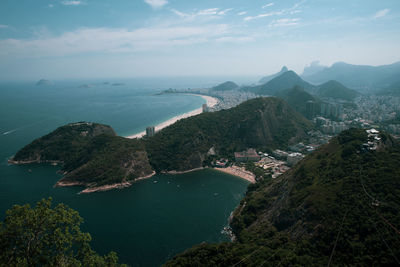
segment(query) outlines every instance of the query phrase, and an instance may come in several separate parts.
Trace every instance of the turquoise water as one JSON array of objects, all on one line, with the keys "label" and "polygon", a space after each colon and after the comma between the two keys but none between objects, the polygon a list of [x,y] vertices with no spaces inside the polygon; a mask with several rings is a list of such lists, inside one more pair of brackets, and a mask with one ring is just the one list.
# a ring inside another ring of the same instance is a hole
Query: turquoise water
[{"label": "turquoise water", "polygon": [[137,266],[158,266],[167,259],[197,243],[205,242],[218,242],[228,239],[220,232],[226,224],[230,213],[242,198],[248,182],[232,176],[210,170],[206,170],[180,175],[162,175],[138,182],[129,188],[78,196],[79,187],[61,188],[53,188],[54,183],[61,177],[57,173],[58,167],[44,165],[12,166],[7,165],[7,159],[24,145],[64,124],[75,121],[94,121],[111,125],[119,135],[127,135],[142,131],[147,125],[153,125],[177,115],[200,107],[204,101],[201,97],[182,95],[154,95],[163,87],[151,86],[151,80],[146,85],[133,81],[124,81],[126,86],[113,86],[99,83],[91,88],[77,88],[82,82],[60,82],[48,87],[37,87],[30,84],[0,84],[0,218],[4,219],[4,212],[14,204],[34,203],[42,198],[53,197],[55,203],[62,202],[79,211],[85,221],[82,227],[84,231],[90,232],[93,238],[92,245],[97,252],[104,253],[113,250],[117,252],[122,262]]}]

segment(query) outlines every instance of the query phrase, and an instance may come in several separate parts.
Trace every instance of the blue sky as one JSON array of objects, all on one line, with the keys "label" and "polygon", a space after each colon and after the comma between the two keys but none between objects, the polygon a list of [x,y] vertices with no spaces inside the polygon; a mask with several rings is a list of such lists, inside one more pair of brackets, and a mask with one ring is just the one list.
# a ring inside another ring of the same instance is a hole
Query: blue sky
[{"label": "blue sky", "polygon": [[277,72],[284,64],[299,73],[314,60],[328,66],[337,61],[344,61],[349,63],[374,65],[389,64],[400,60],[400,1],[340,0],[284,0],[278,1],[246,0],[207,0],[201,1],[179,0],[0,0],[0,80],[58,79],[148,77],[157,76],[262,75]]}]

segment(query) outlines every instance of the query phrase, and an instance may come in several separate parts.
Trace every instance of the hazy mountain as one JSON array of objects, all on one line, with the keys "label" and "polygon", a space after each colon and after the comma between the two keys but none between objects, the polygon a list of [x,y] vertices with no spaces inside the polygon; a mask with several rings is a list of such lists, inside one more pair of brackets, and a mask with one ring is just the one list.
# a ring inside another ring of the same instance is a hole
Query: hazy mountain
[{"label": "hazy mountain", "polygon": [[279,92],[275,95],[276,97],[281,98],[287,102],[291,107],[304,116],[306,116],[306,103],[309,101],[320,101],[315,98],[315,97],[308,93],[301,87],[297,85],[297,86],[294,87],[290,89],[283,90]]},{"label": "hazy mountain", "polygon": [[[173,258],[165,266],[201,266],[205,265],[222,266],[358,266],[397,266],[400,248],[399,230],[400,214],[399,190],[400,186],[400,144],[387,134],[380,134],[380,141],[369,138],[364,129],[352,129],[344,132],[301,161],[286,173],[274,179],[266,179],[249,186],[246,195],[234,212],[231,225],[237,238],[235,242],[215,244],[202,243]],[[368,150],[364,145],[369,139],[378,143],[378,150]]]},{"label": "hazy mountain", "polygon": [[327,67],[322,65],[321,64],[320,66],[319,61],[314,61],[308,66],[304,67],[303,73],[304,74],[300,75],[306,77],[312,75],[321,71],[325,68]]},{"label": "hazy mountain", "polygon": [[274,78],[279,76],[284,73],[288,71],[288,68],[285,66],[283,66],[281,70],[280,71],[280,72],[267,76],[264,77],[260,79],[259,84],[264,84],[268,82]]},{"label": "hazy mountain", "polygon": [[357,65],[348,64],[343,62],[338,62],[329,67],[309,76],[304,76],[304,79],[312,83],[317,84],[323,83],[331,80],[335,80],[350,88],[355,89],[361,92],[384,88],[398,81],[400,76],[400,62],[395,63],[388,65],[377,66]]},{"label": "hazy mountain", "polygon": [[394,83],[387,87],[383,89],[378,92],[379,95],[387,95],[396,96],[400,96],[400,79],[399,81]]},{"label": "hazy mountain", "polygon": [[293,71],[287,71],[277,77],[274,78],[268,82],[258,87],[256,92],[261,95],[276,95],[279,91],[292,88],[297,85],[303,88],[308,92],[312,92],[311,93],[315,91],[315,86],[307,82],[302,79]]},{"label": "hazy mountain", "polygon": [[354,90],[348,88],[336,81],[332,80],[318,86],[317,89],[316,95],[320,97],[330,98],[341,99],[345,100],[352,101],[358,96],[360,95],[360,93]]},{"label": "hazy mountain", "polygon": [[226,91],[238,89],[240,87],[237,84],[231,81],[228,81],[211,88],[211,90],[216,91]]}]

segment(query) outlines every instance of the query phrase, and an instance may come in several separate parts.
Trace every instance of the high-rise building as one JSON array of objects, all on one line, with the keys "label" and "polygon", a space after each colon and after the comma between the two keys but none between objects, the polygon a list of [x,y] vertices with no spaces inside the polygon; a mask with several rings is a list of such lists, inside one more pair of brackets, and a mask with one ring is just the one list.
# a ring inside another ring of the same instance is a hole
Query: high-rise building
[{"label": "high-rise building", "polygon": [[203,112],[208,112],[209,110],[208,106],[206,105],[208,104],[203,104],[202,107],[202,112],[205,113]]},{"label": "high-rise building", "polygon": [[146,128],[146,136],[149,137],[154,136],[155,132],[155,128],[154,126],[150,126]]}]

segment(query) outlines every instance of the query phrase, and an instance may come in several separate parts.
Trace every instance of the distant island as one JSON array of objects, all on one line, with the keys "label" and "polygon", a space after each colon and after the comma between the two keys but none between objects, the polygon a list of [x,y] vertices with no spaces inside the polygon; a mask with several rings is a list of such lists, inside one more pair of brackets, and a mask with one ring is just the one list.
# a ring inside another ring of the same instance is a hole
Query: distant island
[{"label": "distant island", "polygon": [[45,86],[52,85],[53,83],[52,81],[44,79],[39,80],[36,84],[36,86]]}]

